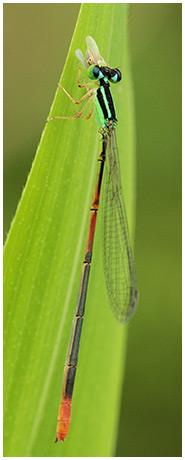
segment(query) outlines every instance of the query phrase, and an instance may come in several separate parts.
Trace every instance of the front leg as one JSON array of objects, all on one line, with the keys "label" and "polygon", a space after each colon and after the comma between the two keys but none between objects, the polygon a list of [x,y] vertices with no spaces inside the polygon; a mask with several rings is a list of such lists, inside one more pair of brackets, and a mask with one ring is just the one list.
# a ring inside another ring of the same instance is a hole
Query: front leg
[{"label": "front leg", "polygon": [[75,101],[72,97],[65,89],[65,88],[60,85],[60,83],[58,83],[58,85],[65,93],[70,99],[73,103],[77,105],[81,103],[85,99],[88,97],[92,97],[92,96],[96,90],[96,88],[90,89],[88,89],[87,93],[83,96],[77,101]]},{"label": "front leg", "polygon": [[89,86],[93,84],[95,83],[93,82],[86,83],[84,79],[83,82],[83,84],[80,83],[81,71],[81,69],[79,65],[79,69],[78,82],[78,87],[81,88],[86,88],[87,91],[89,91],[88,85]]}]

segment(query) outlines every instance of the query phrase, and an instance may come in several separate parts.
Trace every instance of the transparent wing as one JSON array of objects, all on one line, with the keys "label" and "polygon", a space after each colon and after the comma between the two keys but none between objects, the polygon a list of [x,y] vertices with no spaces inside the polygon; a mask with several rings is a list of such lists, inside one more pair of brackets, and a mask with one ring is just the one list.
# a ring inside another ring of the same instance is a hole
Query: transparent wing
[{"label": "transparent wing", "polygon": [[88,36],[87,38],[86,36],[87,50],[86,52],[87,60],[90,60],[93,65],[93,63],[97,63],[100,61],[104,63],[106,66],[106,64],[104,60],[100,55],[98,47],[94,39],[90,36]]},{"label": "transparent wing", "polygon": [[89,58],[92,62],[93,63],[98,63],[98,62],[100,59],[99,49],[98,48],[95,41],[94,40],[91,36],[87,36],[86,39],[87,48],[86,55],[88,60]]},{"label": "transparent wing", "polygon": [[128,322],[134,314],[137,305],[138,295],[138,291],[136,285],[135,270],[133,256],[130,242],[126,212],[122,191],[119,162],[116,137],[115,130],[112,130],[111,134],[108,138],[105,166],[105,172],[103,186],[104,190],[102,195],[103,205],[103,257],[105,277],[110,302],[113,313],[116,319],[122,323]]},{"label": "transparent wing", "polygon": [[75,52],[76,56],[86,69],[87,71],[88,67],[88,64],[87,64],[83,55],[83,54],[80,49],[77,49]]}]

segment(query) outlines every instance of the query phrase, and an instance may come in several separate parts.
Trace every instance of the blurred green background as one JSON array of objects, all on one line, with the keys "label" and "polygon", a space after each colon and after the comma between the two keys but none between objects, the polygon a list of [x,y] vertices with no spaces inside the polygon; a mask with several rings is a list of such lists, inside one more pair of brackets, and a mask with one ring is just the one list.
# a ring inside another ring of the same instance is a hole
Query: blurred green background
[{"label": "blurred green background", "polygon": [[[137,164],[137,202],[135,244],[135,257],[140,290],[140,304],[135,320],[129,327],[128,349],[126,371],[120,415],[120,425],[116,456],[172,456],[181,456],[181,4],[138,4],[130,4],[130,46],[135,103]],[[80,4],[71,4],[4,4],[4,238],[6,236],[29,171],[65,60],[79,10]]]}]

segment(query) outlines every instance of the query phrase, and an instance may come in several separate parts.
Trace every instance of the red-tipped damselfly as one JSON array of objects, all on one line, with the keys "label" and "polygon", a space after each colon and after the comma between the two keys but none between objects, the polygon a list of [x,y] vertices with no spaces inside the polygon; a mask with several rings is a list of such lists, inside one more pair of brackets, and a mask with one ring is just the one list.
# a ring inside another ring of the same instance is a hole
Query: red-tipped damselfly
[{"label": "red-tipped damselfly", "polygon": [[[87,99],[86,105],[74,117],[56,116],[52,117],[48,121],[55,119],[75,119],[82,117],[87,119],[91,116],[93,109],[85,116],[84,112],[91,102],[94,101],[95,113],[99,132],[102,140],[93,198],[90,210],[90,218],[87,239],[75,314],[73,321],[64,371],[61,400],[59,410],[56,441],[65,440],[69,429],[71,413],[71,404],[77,365],[80,341],[85,308],[88,283],[91,264],[95,230],[102,183],[103,183],[102,205],[103,223],[103,258],[105,278],[111,307],[116,320],[124,324],[131,319],[136,309],[138,298],[138,290],[136,284],[134,261],[130,241],[126,213],[122,190],[116,135],[117,116],[114,103],[110,89],[110,83],[117,83],[123,78],[119,69],[109,67],[100,55],[98,48],[92,37],[88,36],[86,40],[87,44],[86,60],[80,50],[76,50],[76,57],[86,69],[88,78],[98,86],[89,89],[89,84],[80,83],[81,68],[79,72],[78,86],[86,89],[86,94],[78,101],[74,100],[61,85],[59,85],[74,104],[79,104]],[[103,181],[104,168],[105,176]]]}]

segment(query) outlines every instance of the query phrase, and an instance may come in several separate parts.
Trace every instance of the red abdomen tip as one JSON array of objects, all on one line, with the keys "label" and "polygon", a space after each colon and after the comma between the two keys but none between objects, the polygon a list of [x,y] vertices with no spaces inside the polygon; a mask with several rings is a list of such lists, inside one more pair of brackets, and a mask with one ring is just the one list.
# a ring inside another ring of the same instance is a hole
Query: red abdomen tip
[{"label": "red abdomen tip", "polygon": [[64,441],[68,433],[70,424],[71,412],[71,398],[66,398],[61,401],[61,402],[59,410],[58,419],[57,430],[57,434],[55,442]]}]

